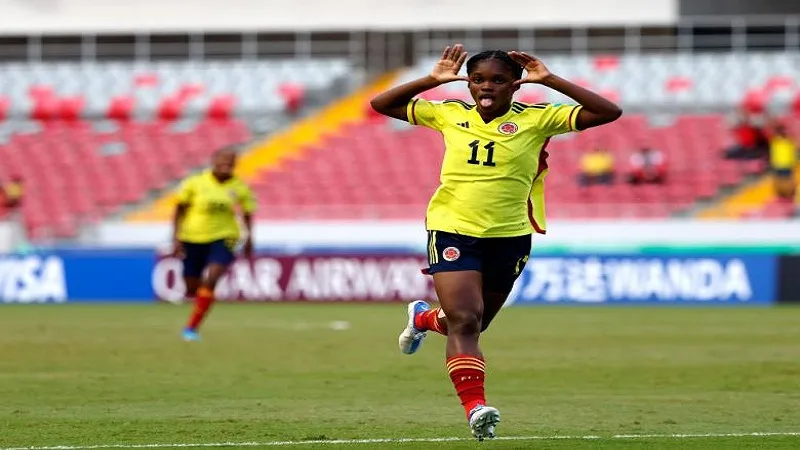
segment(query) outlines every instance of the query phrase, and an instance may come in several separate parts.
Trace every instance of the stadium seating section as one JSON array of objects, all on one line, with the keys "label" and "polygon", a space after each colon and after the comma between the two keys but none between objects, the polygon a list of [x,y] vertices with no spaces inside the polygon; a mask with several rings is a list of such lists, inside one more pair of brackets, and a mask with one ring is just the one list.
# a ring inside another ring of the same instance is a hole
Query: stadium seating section
[{"label": "stadium seating section", "polygon": [[346,62],[337,60],[247,62],[80,63],[0,64],[3,77],[0,92],[0,181],[21,174],[25,185],[23,219],[32,237],[71,237],[81,225],[118,211],[122,206],[142,201],[150,194],[167,186],[207,162],[209,154],[223,145],[250,143],[260,120],[270,115],[294,115],[306,104],[325,100],[351,77]]},{"label": "stadium seating section", "polygon": [[[722,160],[718,150],[726,144],[728,133],[723,117],[716,115],[683,115],[667,126],[652,127],[643,115],[627,115],[612,125],[554,140],[548,146],[550,172],[546,185],[548,216],[564,218],[663,218],[683,211],[699,200],[712,199],[722,188],[737,186],[747,176],[763,172],[763,164],[757,161],[743,163]],[[436,188],[443,149],[441,138],[436,132],[422,128],[394,130],[383,121],[350,124],[337,135],[328,137],[323,143],[307,150],[298,158],[264,172],[255,187],[264,206],[265,218],[420,218],[424,212],[426,200]],[[597,144],[611,150],[623,168],[629,155],[641,142],[650,142],[663,151],[669,163],[668,181],[662,185],[630,186],[620,181],[610,186],[578,187],[578,158],[583,151]]]},{"label": "stadium seating section", "polygon": [[[800,108],[800,98],[797,90],[800,77],[800,53],[767,53],[749,52],[745,53],[673,54],[651,54],[612,56],[589,56],[541,55],[542,59],[550,69],[564,77],[591,88],[621,102],[627,110],[650,112],[666,109],[675,112],[709,111],[726,112],[735,106],[745,102],[755,107],[784,112],[792,107]],[[525,85],[520,93],[520,101],[532,103],[543,101],[555,103],[569,101],[564,96],[551,90],[532,85]],[[435,61],[430,59],[421,63],[405,76],[411,78],[426,74]],[[444,95],[457,96],[466,95],[462,89],[443,87]]]},{"label": "stadium seating section", "polygon": [[[273,113],[291,117],[306,103],[324,103],[345,90],[351,76],[346,60],[288,60],[255,62],[45,63],[0,65],[4,78],[0,91],[0,179],[19,173],[26,179],[25,223],[33,236],[72,237],[81,224],[118,212],[122,206],[141,202],[203,164],[210,152],[222,145],[249,142],[264,129],[256,130],[259,118]],[[615,124],[572,136],[555,138],[547,148],[551,170],[547,185],[548,216],[559,218],[662,218],[688,211],[700,200],[712,199],[724,188],[733,187],[764,170],[763,163],[722,161],[720,151],[731,142],[726,115],[740,105],[789,115],[800,114],[800,55],[779,53],[693,55],[557,56],[543,58],[553,70],[620,101],[628,113]],[[437,182],[443,147],[438,135],[430,130],[408,127],[370,115],[365,120],[348,125],[275,167],[265,168],[253,183],[262,204],[262,215],[272,219],[420,219]],[[611,151],[622,170],[631,152],[645,144],[662,150],[669,164],[668,180],[664,185],[631,187],[620,181],[610,186],[579,187],[576,179],[581,152],[599,145]],[[566,101],[560,94],[527,85],[517,96],[522,102]],[[743,216],[784,217],[793,214],[791,205],[767,202],[762,208],[751,209]],[[430,98],[463,98],[467,90],[454,84],[426,94]],[[427,71],[433,61],[423,61],[402,76],[409,79]],[[799,132],[797,119],[790,124]]]},{"label": "stadium seating section", "polygon": [[111,129],[95,129],[91,123],[81,121],[73,124],[53,123],[42,126],[34,123],[27,129],[12,136],[10,141],[0,147],[0,158],[3,162],[2,178],[7,174],[21,174],[25,182],[24,221],[32,237],[68,237],[74,235],[79,224],[94,220],[115,212],[123,205],[141,201],[153,190],[165,188],[170,182],[185,175],[201,161],[207,161],[210,153],[221,146],[249,140],[249,131],[241,120],[208,121],[199,122],[188,131],[176,131],[167,123],[153,122],[110,124]]},{"label": "stadium seating section", "polygon": [[[607,126],[552,141],[548,147],[550,171],[546,190],[549,217],[569,218],[662,218],[684,212],[699,201],[713,199],[721,190],[741,184],[747,177],[764,172],[763,161],[735,162],[721,159],[721,150],[732,143],[726,114],[740,106],[784,114],[800,114],[800,92],[795,85],[800,78],[800,56],[793,54],[749,54],[573,57],[559,56],[542,58],[555,71],[620,101],[628,112],[620,121]],[[361,123],[354,123],[283,165],[264,172],[256,187],[266,207],[264,214],[272,218],[420,218],[424,212],[425,201],[436,188],[443,147],[437,133],[423,129],[412,129],[375,118]],[[665,184],[632,187],[621,181],[630,153],[647,144],[662,151],[668,162],[668,180]],[[615,185],[580,188],[576,181],[580,154],[597,145],[613,153],[619,169]],[[784,217],[794,214],[792,205],[770,201],[759,207],[750,207],[742,217]],[[527,86],[516,98],[529,102],[563,102],[568,100],[554,91]],[[460,98],[470,100],[463,85],[452,84],[423,95],[430,99]],[[402,81],[425,75],[434,62],[431,58],[406,72]],[[798,119],[786,121],[800,134]]]},{"label": "stadium seating section", "polygon": [[334,89],[337,85],[347,81],[350,72],[345,60],[276,60],[252,62],[229,61],[189,62],[170,61],[142,63],[11,63],[0,65],[4,80],[0,85],[0,116],[43,119],[95,118],[104,116],[142,119],[163,118],[209,114],[219,116],[269,113],[295,106],[304,96],[311,96]]}]

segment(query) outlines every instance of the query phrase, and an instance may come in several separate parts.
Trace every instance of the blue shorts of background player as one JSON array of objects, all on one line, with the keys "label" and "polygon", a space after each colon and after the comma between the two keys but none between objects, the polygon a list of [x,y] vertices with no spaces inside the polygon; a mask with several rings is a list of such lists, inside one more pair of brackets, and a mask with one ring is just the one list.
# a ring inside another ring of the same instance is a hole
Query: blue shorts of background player
[{"label": "blue shorts of background player", "polygon": [[[184,251],[183,266],[183,276],[186,278],[201,278],[206,267],[210,264],[217,264],[227,267],[235,260],[235,255],[232,244],[226,240],[219,240],[208,243],[200,243],[182,242]],[[187,295],[193,296],[199,284],[187,287]]]}]

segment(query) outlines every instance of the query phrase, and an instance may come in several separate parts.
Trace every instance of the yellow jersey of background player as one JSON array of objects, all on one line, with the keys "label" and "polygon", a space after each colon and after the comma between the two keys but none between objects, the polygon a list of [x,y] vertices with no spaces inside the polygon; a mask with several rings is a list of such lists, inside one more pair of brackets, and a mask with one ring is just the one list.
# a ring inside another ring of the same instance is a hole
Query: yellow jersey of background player
[{"label": "yellow jersey of background player", "polygon": [[237,220],[237,209],[246,214],[252,214],[256,208],[256,200],[250,188],[241,180],[233,175],[221,182],[211,170],[206,170],[201,173],[187,178],[181,185],[178,195],[178,203],[185,206],[185,214],[177,230],[177,236],[180,241],[188,243],[205,244],[220,240],[225,241],[232,250],[241,235],[239,222]]},{"label": "yellow jersey of background player", "polygon": [[183,259],[183,277],[188,298],[194,297],[195,307],[182,334],[185,341],[199,341],[198,330],[214,300],[214,290],[219,279],[235,259],[235,248],[240,236],[240,226],[237,220],[237,210],[240,211],[247,234],[243,247],[244,256],[251,257],[253,251],[252,228],[252,215],[256,208],[256,200],[250,188],[234,174],[236,155],[235,149],[225,148],[213,153],[211,169],[190,177],[183,182],[179,190],[174,220],[174,254]]}]

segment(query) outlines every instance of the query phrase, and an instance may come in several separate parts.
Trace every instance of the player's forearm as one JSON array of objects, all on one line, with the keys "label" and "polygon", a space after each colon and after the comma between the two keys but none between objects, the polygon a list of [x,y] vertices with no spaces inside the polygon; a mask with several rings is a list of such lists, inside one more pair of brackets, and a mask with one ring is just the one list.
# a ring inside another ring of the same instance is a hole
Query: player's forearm
[{"label": "player's forearm", "polygon": [[178,236],[179,232],[180,226],[184,218],[186,209],[184,205],[178,205],[175,210],[173,218],[173,239],[176,240]]},{"label": "player's forearm", "polygon": [[253,221],[252,218],[252,214],[246,213],[247,214],[243,214],[242,219],[243,222],[249,238],[252,238],[252,225]]},{"label": "player's forearm", "polygon": [[620,117],[622,113],[622,109],[615,103],[596,93],[560,77],[555,75],[551,75],[540,83],[571,98],[581,105],[586,110],[599,116],[606,118],[610,122]]},{"label": "player's forearm", "polygon": [[173,228],[172,237],[173,241],[178,240],[179,231],[180,221],[176,219],[176,220],[173,221]]},{"label": "player's forearm", "polygon": [[374,97],[370,102],[373,109],[378,112],[384,114],[390,114],[393,109],[400,108],[405,108],[408,103],[416,96],[426,91],[439,86],[442,83],[430,76],[426,76],[403,84],[390,89]]}]

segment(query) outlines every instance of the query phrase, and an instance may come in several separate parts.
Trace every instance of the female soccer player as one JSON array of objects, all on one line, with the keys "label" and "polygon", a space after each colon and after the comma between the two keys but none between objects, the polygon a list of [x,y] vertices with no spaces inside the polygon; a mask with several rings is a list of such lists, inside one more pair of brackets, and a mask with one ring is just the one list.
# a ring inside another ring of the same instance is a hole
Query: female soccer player
[{"label": "female soccer player", "polygon": [[252,230],[252,214],[256,208],[256,200],[248,186],[233,174],[236,161],[236,151],[230,148],[224,148],[213,153],[211,169],[187,178],[180,187],[174,219],[174,254],[183,259],[183,274],[188,298],[194,297],[195,305],[188,323],[183,331],[183,338],[188,341],[199,341],[198,329],[214,300],[214,290],[218,281],[235,258],[234,250],[239,240],[240,231],[236,216],[236,207],[241,208],[243,222],[246,228],[246,239],[243,246],[243,254],[250,259],[253,251]]},{"label": "female soccer player", "polygon": [[[425,301],[413,301],[408,308],[408,324],[399,337],[400,350],[408,355],[417,351],[428,330],[447,335],[446,365],[474,436],[481,440],[492,437],[500,416],[498,410],[486,404],[484,390],[485,363],[478,343],[479,337],[501,308],[528,259],[533,231],[544,233],[543,183],[547,168],[545,147],[551,136],[601,125],[614,121],[622,115],[620,107],[605,98],[555,75],[539,59],[521,52],[489,51],[477,54],[467,61],[467,77],[460,76],[459,72],[467,57],[461,45],[447,47],[429,75],[391,89],[373,98],[370,105],[381,114],[442,132],[446,146],[439,186],[430,201],[427,211],[429,273],[433,276],[440,308],[431,309]],[[575,100],[578,105],[526,104],[513,102],[513,95],[523,83],[537,83],[555,90]],[[455,99],[432,103],[415,97],[428,90],[452,81],[466,81],[475,105]]]}]

